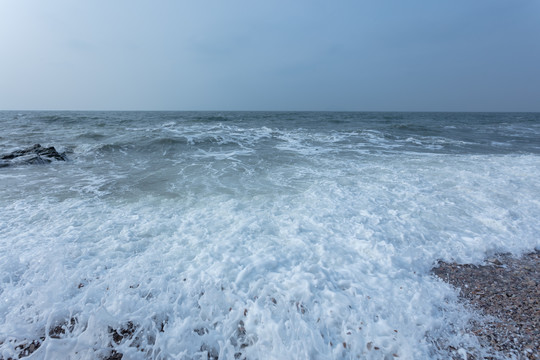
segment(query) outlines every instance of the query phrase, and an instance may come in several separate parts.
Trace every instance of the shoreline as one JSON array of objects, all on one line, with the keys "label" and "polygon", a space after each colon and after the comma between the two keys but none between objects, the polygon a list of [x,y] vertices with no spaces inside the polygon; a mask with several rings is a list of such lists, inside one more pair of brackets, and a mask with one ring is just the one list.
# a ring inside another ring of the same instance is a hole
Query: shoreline
[{"label": "shoreline", "polygon": [[449,263],[441,261],[432,269],[432,273],[456,288],[462,300],[480,315],[479,319],[471,321],[469,331],[476,336],[483,347],[491,349],[505,356],[520,359],[540,359],[540,251],[536,250],[518,258],[505,254],[500,254],[487,259],[480,265]]},{"label": "shoreline", "polygon": [[[467,333],[477,338],[482,351],[459,349],[444,343],[439,343],[438,348],[448,353],[449,358],[470,360],[491,359],[531,359],[540,360],[540,249],[514,258],[508,254],[499,254],[489,258],[479,265],[451,263],[440,261],[431,270],[432,275],[453,286],[466,309],[474,311],[474,315],[463,330]],[[135,330],[134,324],[130,322],[123,327],[109,328],[108,332],[111,337],[108,354],[102,354],[103,360],[115,360],[122,359],[124,354],[116,351],[113,346],[133,337]],[[45,337],[39,339],[18,341],[11,339],[20,359],[29,356],[40,347]],[[69,323],[51,328],[48,334],[50,338],[61,338],[78,321],[72,317]]]}]

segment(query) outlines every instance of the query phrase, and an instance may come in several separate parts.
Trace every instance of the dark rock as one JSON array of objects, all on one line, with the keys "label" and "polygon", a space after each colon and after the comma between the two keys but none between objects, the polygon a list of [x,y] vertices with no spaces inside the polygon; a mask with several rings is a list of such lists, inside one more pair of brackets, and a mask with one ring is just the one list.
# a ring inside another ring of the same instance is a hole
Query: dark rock
[{"label": "dark rock", "polygon": [[65,337],[66,333],[71,333],[74,329],[78,322],[77,318],[72,317],[69,321],[66,319],[62,321],[57,322],[50,327],[49,332],[49,336],[50,338],[59,339]]},{"label": "dark rock", "polygon": [[119,360],[123,359],[123,354],[118,352],[114,350],[112,350],[111,354],[107,357],[103,359],[106,360]]},{"label": "dark rock", "polygon": [[38,349],[41,345],[41,343],[44,339],[42,337],[41,341],[33,340],[32,342],[28,343],[28,342],[20,344],[21,345],[16,346],[16,348],[19,352],[19,359],[30,355]]},{"label": "dark rock", "polygon": [[51,160],[66,161],[67,157],[65,153],[60,153],[53,147],[44,148],[39,144],[34,145],[24,149],[14,151],[0,157],[0,167],[6,167],[15,162],[19,164],[47,164],[53,161]]},{"label": "dark rock", "polygon": [[129,321],[126,325],[121,327],[118,329],[116,329],[109,327],[108,331],[112,336],[113,340],[116,344],[120,344],[124,339],[131,339],[136,329],[135,324],[134,326],[133,322]]}]

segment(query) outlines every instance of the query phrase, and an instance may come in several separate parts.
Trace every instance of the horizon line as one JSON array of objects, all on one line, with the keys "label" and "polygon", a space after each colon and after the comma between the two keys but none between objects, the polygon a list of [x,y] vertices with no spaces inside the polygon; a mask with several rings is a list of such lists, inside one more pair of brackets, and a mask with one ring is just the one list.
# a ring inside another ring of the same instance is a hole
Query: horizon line
[{"label": "horizon line", "polygon": [[337,113],[540,113],[540,110],[535,111],[519,110],[466,110],[177,110],[153,110],[149,109],[145,110],[137,109],[124,110],[120,109],[109,110],[87,109],[2,109],[1,112],[277,112],[298,112]]}]

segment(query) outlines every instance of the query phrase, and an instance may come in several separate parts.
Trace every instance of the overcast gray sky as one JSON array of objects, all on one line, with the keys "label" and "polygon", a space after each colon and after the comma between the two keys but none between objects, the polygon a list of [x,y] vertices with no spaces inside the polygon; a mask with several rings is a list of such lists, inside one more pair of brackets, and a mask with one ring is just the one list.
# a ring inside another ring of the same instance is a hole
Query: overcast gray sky
[{"label": "overcast gray sky", "polygon": [[540,0],[377,0],[370,1],[350,0],[250,0],[149,1],[127,0],[0,0],[0,109],[145,110],[324,110],[435,111],[540,111]]}]

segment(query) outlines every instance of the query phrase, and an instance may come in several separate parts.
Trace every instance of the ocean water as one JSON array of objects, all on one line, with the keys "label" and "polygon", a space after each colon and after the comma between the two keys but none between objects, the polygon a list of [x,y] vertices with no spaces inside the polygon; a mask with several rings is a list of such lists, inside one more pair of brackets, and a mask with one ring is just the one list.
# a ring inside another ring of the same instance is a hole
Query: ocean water
[{"label": "ocean water", "polygon": [[475,337],[466,332],[468,320],[477,316],[459,302],[455,290],[429,273],[439,260],[477,263],[498,252],[525,253],[540,246],[540,113],[331,113],[281,112],[0,112],[0,155],[38,143],[66,153],[70,161],[39,165],[14,164],[0,169],[0,359],[16,358],[32,340],[36,349],[28,359],[100,359],[123,353],[123,359],[420,359],[448,358],[448,346],[465,353],[485,354]]}]

